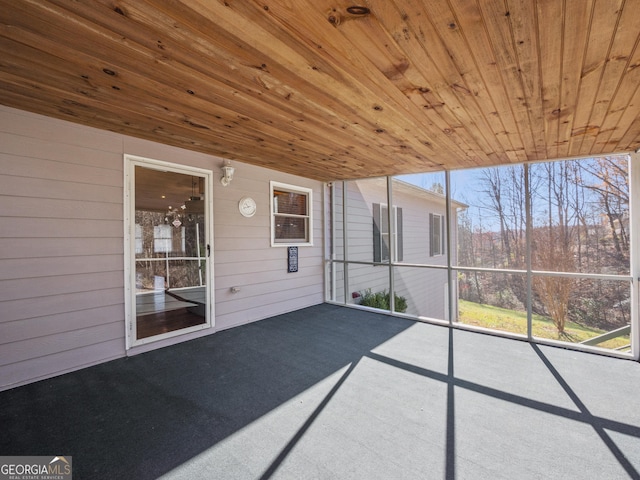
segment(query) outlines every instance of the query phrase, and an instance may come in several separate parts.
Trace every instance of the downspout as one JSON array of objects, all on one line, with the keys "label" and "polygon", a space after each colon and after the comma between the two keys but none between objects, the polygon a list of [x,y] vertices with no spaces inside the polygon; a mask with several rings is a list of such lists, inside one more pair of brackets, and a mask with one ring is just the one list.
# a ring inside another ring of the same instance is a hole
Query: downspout
[{"label": "downspout", "polygon": [[388,176],[386,177],[387,183],[387,208],[389,240],[389,308],[391,312],[395,312],[395,299],[394,276],[393,268],[396,261],[396,242],[395,235],[397,235],[395,222],[393,221],[394,217],[392,186],[393,177]]},{"label": "downspout", "polygon": [[[453,269],[452,248],[452,237],[451,232],[452,228],[451,221],[451,199],[450,176],[450,172],[445,169],[445,216],[446,224],[445,233],[446,237],[447,259],[448,297],[448,319],[449,325],[452,325],[455,317],[457,320],[457,287],[456,274]],[[454,314],[454,308],[456,313]]]},{"label": "downspout", "polygon": [[640,360],[640,331],[639,308],[638,303],[640,300],[640,226],[638,220],[634,221],[640,213],[640,151],[629,153],[628,171],[629,169],[629,191],[630,195],[629,216],[630,220],[629,224],[631,241],[630,246],[631,289],[631,330],[630,334],[631,350],[632,356],[636,361]]},{"label": "downspout", "polygon": [[348,256],[347,213],[347,192],[348,184],[346,181],[342,181],[343,209],[342,213],[343,219],[343,267],[343,273],[344,281],[343,279],[344,295],[344,305],[348,304],[349,293],[349,287],[348,283],[349,279],[348,272]]},{"label": "downspout", "polygon": [[533,228],[531,214],[531,197],[529,177],[529,165],[524,163],[525,214],[525,239],[526,245],[525,249],[526,275],[527,301],[526,309],[527,313],[527,338],[531,341],[533,337],[532,328],[532,304],[533,286],[532,263],[532,255],[531,251],[532,247],[531,237]]}]

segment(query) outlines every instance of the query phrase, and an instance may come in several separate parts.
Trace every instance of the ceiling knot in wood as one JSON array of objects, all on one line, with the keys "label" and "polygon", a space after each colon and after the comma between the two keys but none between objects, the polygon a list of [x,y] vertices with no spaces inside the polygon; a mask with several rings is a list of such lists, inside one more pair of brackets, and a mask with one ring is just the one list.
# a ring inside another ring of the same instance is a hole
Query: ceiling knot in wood
[{"label": "ceiling knot in wood", "polygon": [[327,17],[327,19],[330,23],[336,27],[340,25],[342,21],[342,16],[336,9],[332,9],[328,12]]}]

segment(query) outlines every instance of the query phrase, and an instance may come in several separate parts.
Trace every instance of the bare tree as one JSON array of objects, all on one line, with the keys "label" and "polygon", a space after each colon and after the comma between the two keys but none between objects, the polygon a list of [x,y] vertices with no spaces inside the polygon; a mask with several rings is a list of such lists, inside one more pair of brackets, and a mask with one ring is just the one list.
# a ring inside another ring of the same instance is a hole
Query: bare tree
[{"label": "bare tree", "polygon": [[[480,208],[494,228],[482,232],[479,238],[488,246],[480,251],[483,266],[490,266],[494,268],[525,269],[526,247],[526,212],[525,165],[487,169],[482,171],[480,177]],[[502,275],[494,277],[491,290],[499,299],[510,298],[509,304],[513,302],[513,296],[522,305],[526,304],[527,291],[526,284],[526,278],[522,275]]]},{"label": "bare tree", "polygon": [[594,181],[584,186],[597,194],[602,208],[605,213],[614,247],[618,260],[624,262],[628,261],[629,246],[628,227],[629,197],[628,169],[627,160],[622,157],[601,157],[582,164],[582,168]]},{"label": "bare tree", "polygon": [[494,212],[497,217],[500,232],[501,250],[504,254],[501,267],[508,267],[511,256],[511,246],[509,228],[506,211],[506,202],[504,198],[503,181],[500,169],[486,169],[482,171],[482,177],[485,188],[485,197],[489,201],[484,205],[488,210]]},{"label": "bare tree", "polygon": [[[575,197],[576,184],[572,175],[572,162],[553,162],[541,164],[538,169],[540,174],[545,177],[544,182],[547,191],[544,200],[546,204],[546,219],[541,221],[533,230],[534,248],[532,252],[534,269],[545,271],[570,272],[575,270],[574,253],[575,241],[575,231],[573,227],[577,218],[575,206],[572,201]],[[563,334],[568,316],[569,304],[573,286],[572,278],[544,274],[534,277],[533,287],[546,311],[550,315],[559,334]]]},{"label": "bare tree", "polygon": [[[484,229],[480,229],[470,221],[467,226],[470,265],[503,269],[526,270],[526,230],[530,227],[532,269],[537,272],[533,280],[533,311],[549,315],[553,320],[559,333],[564,334],[566,321],[579,321],[589,326],[605,328],[625,320],[629,293],[615,282],[577,280],[563,274],[577,272],[600,272],[614,268],[620,273],[629,270],[629,196],[627,160],[621,156],[585,160],[543,163],[486,169],[477,176],[477,197],[473,202],[479,212],[471,218],[484,218]],[[518,274],[500,275],[491,274],[491,281],[474,282],[470,275],[465,274],[469,294],[492,303],[502,293],[512,293],[523,305],[527,303],[526,277]],[[531,225],[526,220],[527,205],[531,210]],[[593,294],[596,283],[603,294]]]},{"label": "bare tree", "polygon": [[[465,266],[482,266],[481,259],[483,247],[483,238],[481,216],[478,226],[474,225],[472,217],[467,210],[458,214],[458,243],[459,247],[458,260],[459,264]],[[460,292],[464,299],[484,303],[484,298],[479,276],[477,271],[461,273],[459,277]]]}]

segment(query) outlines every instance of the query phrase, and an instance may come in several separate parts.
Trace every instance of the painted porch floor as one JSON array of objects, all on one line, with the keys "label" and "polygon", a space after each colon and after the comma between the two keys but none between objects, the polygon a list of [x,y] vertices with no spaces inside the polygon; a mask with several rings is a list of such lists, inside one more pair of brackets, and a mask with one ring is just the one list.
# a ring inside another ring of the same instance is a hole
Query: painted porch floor
[{"label": "painted porch floor", "polygon": [[188,479],[481,479],[607,479],[640,478],[640,363],[541,346],[330,305],[319,305],[167,348],[105,364],[0,393],[0,455],[72,455],[75,479],[155,478]]}]

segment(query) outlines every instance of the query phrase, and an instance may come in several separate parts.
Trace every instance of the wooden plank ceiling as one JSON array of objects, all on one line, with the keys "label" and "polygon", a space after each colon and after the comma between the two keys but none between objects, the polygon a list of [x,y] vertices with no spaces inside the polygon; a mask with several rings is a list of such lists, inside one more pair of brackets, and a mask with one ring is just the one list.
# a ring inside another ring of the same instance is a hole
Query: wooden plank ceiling
[{"label": "wooden plank ceiling", "polygon": [[344,179],[626,152],[640,148],[640,0],[0,0],[0,104],[321,180]]}]

